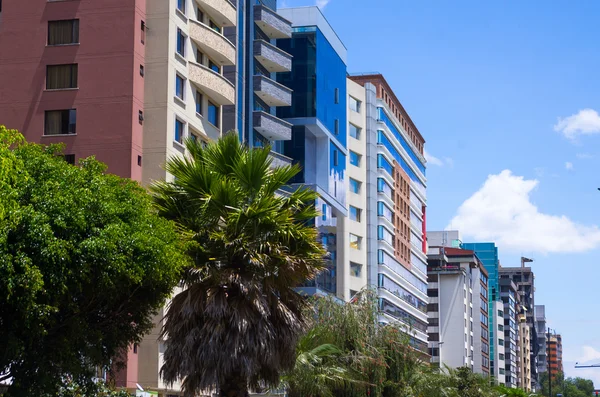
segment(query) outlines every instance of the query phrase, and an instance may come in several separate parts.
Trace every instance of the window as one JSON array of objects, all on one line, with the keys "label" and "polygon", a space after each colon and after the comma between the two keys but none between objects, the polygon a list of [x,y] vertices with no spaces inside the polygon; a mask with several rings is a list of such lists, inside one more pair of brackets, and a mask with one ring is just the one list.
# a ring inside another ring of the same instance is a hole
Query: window
[{"label": "window", "polygon": [[352,124],[350,124],[349,129],[349,135],[353,138],[358,140],[360,139],[360,135],[361,129],[358,127]]},{"label": "window", "polygon": [[197,8],[197,20],[202,23],[203,23],[204,19],[204,14],[200,8]]},{"label": "window", "polygon": [[362,265],[354,262],[350,262],[350,274],[355,277],[361,277],[362,271]]},{"label": "window", "polygon": [[175,123],[175,141],[182,144],[183,140],[185,126],[184,122],[176,118]]},{"label": "window", "polygon": [[334,166],[338,166],[339,155],[338,154],[338,150],[334,150],[333,153],[333,164]]},{"label": "window", "polygon": [[141,21],[141,43],[143,44],[145,43],[146,33],[146,28],[145,21]]},{"label": "window", "polygon": [[350,220],[357,221],[355,222],[360,222],[361,220],[361,209],[358,208],[351,205],[349,207],[349,212]]},{"label": "window", "polygon": [[48,45],[58,45],[79,44],[79,19],[71,19],[73,20],[68,20],[48,21],[48,37],[47,41]]},{"label": "window", "polygon": [[335,104],[339,104],[339,88],[335,88],[334,93],[334,100]]},{"label": "window", "polygon": [[145,69],[143,65],[140,65],[140,76],[144,77],[145,73]]},{"label": "window", "polygon": [[198,91],[196,91],[196,113],[200,115],[203,115],[203,109],[202,105],[203,101],[203,94]]},{"label": "window", "polygon": [[184,57],[185,57],[186,36],[183,33],[179,27],[177,30],[177,53]]},{"label": "window", "polygon": [[196,54],[196,62],[199,64],[203,64],[203,61],[204,55],[201,51],[197,49]]},{"label": "window", "polygon": [[184,100],[185,82],[184,78],[182,77],[178,74],[176,74],[176,97],[182,100]]},{"label": "window", "polygon": [[73,154],[65,154],[63,157],[64,159],[68,164],[75,165],[75,155]]},{"label": "window", "polygon": [[358,100],[352,97],[349,97],[349,109],[355,112],[360,112],[361,104],[362,103]]},{"label": "window", "polygon": [[334,122],[334,131],[335,135],[339,135],[339,119],[335,119]]},{"label": "window", "polygon": [[208,101],[208,121],[218,128],[220,119],[219,112],[219,106],[216,105],[210,101]]},{"label": "window", "polygon": [[359,167],[360,165],[361,155],[357,154],[356,152],[350,151],[350,164]]},{"label": "window", "polygon": [[209,60],[209,68],[215,72],[218,73],[220,73],[220,67],[211,60]]},{"label": "window", "polygon": [[350,190],[353,193],[359,194],[360,192],[361,186],[361,182],[358,181],[352,178],[349,178]]},{"label": "window", "polygon": [[177,0],[177,9],[180,11],[185,15],[186,11],[186,0]]},{"label": "window", "polygon": [[350,233],[350,247],[358,250],[361,249],[362,238],[361,237],[354,234]]},{"label": "window", "polygon": [[77,64],[67,64],[63,65],[47,65],[46,89],[60,89],[77,88],[78,66]]},{"label": "window", "polygon": [[322,220],[325,221],[327,220],[327,206],[326,204],[322,204]]},{"label": "window", "polygon": [[76,134],[76,109],[72,109],[68,110],[61,110],[45,111],[45,126],[44,135],[61,135]]},{"label": "window", "polygon": [[211,20],[210,19],[209,24],[210,28],[219,33],[221,33],[221,27],[220,27]]}]

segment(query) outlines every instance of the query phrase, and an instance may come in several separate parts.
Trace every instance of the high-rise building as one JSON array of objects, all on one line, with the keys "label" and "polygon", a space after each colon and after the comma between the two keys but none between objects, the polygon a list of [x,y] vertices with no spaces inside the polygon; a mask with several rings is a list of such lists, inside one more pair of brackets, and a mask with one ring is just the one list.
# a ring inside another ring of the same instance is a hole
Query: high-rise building
[{"label": "high-rise building", "polygon": [[[505,372],[506,374],[505,363],[505,348],[504,343],[500,343],[500,341],[504,341],[504,306],[501,300],[491,301],[491,319],[489,327],[490,331],[490,345],[491,347],[493,341],[495,348],[493,352],[490,347],[490,375],[493,377],[495,383],[501,385],[505,385],[506,381]],[[492,340],[492,328],[495,328],[497,331],[493,333],[494,340]],[[492,361],[495,364],[492,368]]]},{"label": "high-rise building", "polygon": [[562,338],[560,334],[553,333],[555,334],[549,334],[547,341],[548,371],[550,376],[553,380],[558,374],[563,372],[562,353]]},{"label": "high-rise building", "polygon": [[546,353],[547,347],[546,322],[545,309],[545,305],[535,305],[534,310],[536,326],[538,345],[537,368],[539,374],[547,372],[547,358]]},{"label": "high-rise building", "polygon": [[359,166],[365,161],[367,173],[366,189],[367,199],[367,235],[362,237],[349,235],[350,237],[366,243],[368,268],[367,281],[369,285],[378,285],[381,315],[380,321],[385,322],[401,321],[410,326],[412,330],[411,342],[416,349],[427,353],[427,314],[421,309],[427,301],[427,285],[426,194],[425,159],[423,154],[424,140],[414,123],[383,76],[379,74],[350,75],[351,80],[365,87],[365,101],[364,106],[366,113],[366,156],[362,157],[352,150],[348,152],[350,167]]},{"label": "high-rise building", "polygon": [[519,358],[518,379],[518,387],[528,392],[532,390],[531,369],[530,332],[531,330],[526,321],[526,316],[520,313],[519,318],[518,354]]},{"label": "high-rise building", "polygon": [[519,297],[517,287],[511,279],[499,279],[500,295],[504,305],[504,323],[498,325],[498,332],[504,335],[504,339],[498,339],[498,345],[504,345],[505,354],[504,356],[505,362],[505,385],[508,387],[517,387],[518,383],[518,369],[520,364],[518,343],[519,341],[519,324],[518,320],[519,308]]},{"label": "high-rise building", "polygon": [[521,258],[522,262],[522,267],[505,267],[501,266],[499,270],[499,275],[500,279],[508,279],[513,281],[517,287],[520,300],[520,304],[526,317],[526,322],[531,331],[530,336],[530,351],[531,355],[530,360],[530,367],[532,384],[537,385],[538,380],[537,371],[537,356],[539,352],[539,348],[537,338],[537,332],[534,317],[535,299],[535,277],[531,267],[525,267],[523,263],[532,261],[526,258]]},{"label": "high-rise building", "polygon": [[429,303],[427,307],[429,322],[428,330],[429,340],[429,350],[432,364],[441,366],[458,367],[467,366],[477,373],[489,376],[489,350],[488,282],[487,271],[473,251],[454,248],[430,246],[428,256],[428,289]]},{"label": "high-rise building", "polygon": [[[504,376],[505,365],[501,362],[505,361],[497,351],[498,341],[504,339],[504,334],[500,329],[504,326],[503,321],[498,323],[498,318],[493,310],[494,302],[497,302],[496,306],[501,307],[503,306],[500,296],[500,292],[498,272],[500,267],[498,249],[494,243],[490,242],[482,242],[478,243],[462,243],[461,247],[465,249],[473,250],[477,256],[482,262],[488,272],[489,278],[488,292],[490,332],[490,360],[491,358],[490,371],[496,380]],[[496,357],[500,361],[496,364]]]}]

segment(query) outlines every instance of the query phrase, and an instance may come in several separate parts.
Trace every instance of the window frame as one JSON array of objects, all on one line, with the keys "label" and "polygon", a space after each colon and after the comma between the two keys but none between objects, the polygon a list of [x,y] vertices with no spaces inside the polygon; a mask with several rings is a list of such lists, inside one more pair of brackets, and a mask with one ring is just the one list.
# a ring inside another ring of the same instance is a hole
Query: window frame
[{"label": "window frame", "polygon": [[[362,158],[362,155],[359,154],[351,150],[350,149],[349,154],[350,164],[357,167],[360,167],[361,162]],[[356,165],[353,161],[353,158],[356,158]]]},{"label": "window frame", "polygon": [[176,48],[176,53],[184,58],[185,58],[186,54],[187,37],[183,32],[181,28],[177,27],[177,36],[176,41],[177,39]]},{"label": "window frame", "polygon": [[[349,185],[351,193],[360,194],[362,186],[362,182],[355,179],[351,177],[349,177]],[[353,188],[353,186],[356,186],[356,189]]]},{"label": "window frame", "polygon": [[[352,205],[349,205],[348,216],[349,219],[360,223],[362,214],[362,209],[359,208]],[[353,215],[353,211],[354,209],[354,213]]]},{"label": "window frame", "polygon": [[[44,131],[43,136],[71,136],[77,134],[77,110],[74,108],[70,109],[62,109],[46,110],[44,113]],[[68,112],[67,116],[61,115],[62,120],[61,121],[61,132],[53,134],[48,134],[48,121],[49,113],[53,113],[55,112]],[[66,133],[64,131],[64,126],[62,126],[62,122],[66,119],[67,120]],[[72,118],[74,118],[74,122],[70,122]]]},{"label": "window frame", "polygon": [[[207,118],[209,123],[210,123],[217,128],[220,128],[220,106],[208,100],[207,113]],[[211,107],[214,107],[215,111],[216,118],[213,123],[211,119]]]},{"label": "window frame", "polygon": [[177,10],[181,12],[184,15],[186,15],[186,11],[187,7],[186,0],[177,0]]},{"label": "window frame", "polygon": [[[182,101],[185,101],[186,81],[186,79],[178,73],[176,73],[175,95],[175,97]],[[181,89],[181,97],[179,94],[179,89]]]},{"label": "window frame", "polygon": [[[185,137],[186,122],[185,122],[180,118],[177,115],[175,118],[174,138],[174,142],[176,142],[179,144],[183,144]],[[177,127],[179,123],[181,125],[180,138],[178,141],[177,136]]]},{"label": "window frame", "polygon": [[[48,21],[47,38],[47,46],[59,46],[76,45],[80,44],[79,38],[80,40],[79,33],[80,21],[77,17],[73,19],[50,20]],[[50,43],[51,32],[51,28],[53,23],[60,23],[62,22],[72,22],[71,31],[71,42],[59,43]]]},{"label": "window frame", "polygon": [[[352,123],[349,123],[349,136],[357,140],[360,140],[361,135],[362,131],[362,128],[359,127]],[[353,134],[353,129],[355,132],[355,134]]]},{"label": "window frame", "polygon": [[[45,90],[71,90],[78,89],[78,63],[71,63],[69,64],[60,64],[46,65],[46,81]],[[70,67],[70,82],[69,86],[62,87],[50,87],[49,73],[52,68],[58,68],[61,67]]]}]

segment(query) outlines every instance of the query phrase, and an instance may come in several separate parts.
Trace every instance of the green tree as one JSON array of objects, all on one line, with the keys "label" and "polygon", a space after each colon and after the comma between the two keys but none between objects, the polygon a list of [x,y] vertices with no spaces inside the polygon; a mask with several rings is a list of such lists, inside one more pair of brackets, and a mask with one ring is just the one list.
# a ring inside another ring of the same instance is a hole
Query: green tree
[{"label": "green tree", "polygon": [[316,193],[308,189],[286,190],[292,177],[300,171],[298,165],[272,169],[268,148],[250,149],[239,143],[236,134],[230,134],[205,148],[191,140],[186,142],[188,156],[168,160],[166,170],[175,177],[174,181],[157,183],[152,188],[161,214],[168,219],[174,220],[189,239],[188,252],[195,263],[185,271],[182,282],[182,292],[173,298],[165,319],[163,335],[169,335],[161,373],[168,382],[183,379],[182,387],[188,395],[201,390],[218,388],[222,396],[246,396],[249,389],[278,384],[281,372],[294,366],[296,342],[306,327],[303,312],[307,301],[293,289],[322,270],[324,253],[312,223],[319,214],[315,208]]},{"label": "green tree", "polygon": [[55,395],[68,378],[82,385],[89,384],[96,368],[112,366],[128,345],[139,340],[152,326],[152,316],[170,294],[177,283],[186,258],[182,252],[174,225],[156,215],[150,195],[134,182],[104,173],[105,166],[91,158],[82,161],[79,167],[70,165],[61,158],[61,147],[27,144],[17,132],[0,127],[0,275],[0,379],[13,382],[8,392],[9,396]]}]

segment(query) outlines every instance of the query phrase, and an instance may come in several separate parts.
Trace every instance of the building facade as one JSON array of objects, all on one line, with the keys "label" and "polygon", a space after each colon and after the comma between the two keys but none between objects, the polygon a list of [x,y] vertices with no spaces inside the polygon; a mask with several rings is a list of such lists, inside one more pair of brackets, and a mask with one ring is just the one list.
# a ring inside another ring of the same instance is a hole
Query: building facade
[{"label": "building facade", "polygon": [[350,75],[351,80],[365,88],[365,103],[351,106],[364,106],[366,113],[366,158],[349,150],[350,167],[362,167],[366,162],[367,178],[367,228],[366,243],[368,267],[367,281],[369,285],[378,285],[381,315],[379,319],[382,323],[400,321],[410,328],[412,346],[427,354],[427,284],[426,195],[425,160],[423,154],[424,139],[382,74]]},{"label": "building facade", "polygon": [[537,368],[539,374],[547,372],[547,357],[546,353],[547,349],[546,321],[545,310],[545,305],[535,305],[535,318],[537,335],[538,345]]},{"label": "building facade", "polygon": [[563,373],[562,354],[562,338],[560,334],[553,333],[553,334],[548,333],[547,343],[548,369],[549,375],[553,380],[559,373]]},{"label": "building facade", "polygon": [[[504,340],[504,306],[502,300],[496,300],[491,303],[491,317],[492,321],[489,326],[490,332],[490,345],[494,344],[495,347],[493,353],[490,346],[490,374],[493,378],[495,383],[501,385],[506,385],[505,353]],[[491,366],[493,362],[495,365]]]},{"label": "building facade", "polygon": [[518,387],[528,392],[532,390],[531,369],[531,352],[530,348],[531,344],[530,339],[530,328],[527,324],[525,315],[520,313],[519,318],[519,377]]},{"label": "building facade", "polygon": [[428,261],[429,297],[428,311],[429,323],[428,331],[429,339],[429,350],[432,364],[438,366],[460,367],[467,366],[475,372],[490,376],[488,313],[488,283],[487,272],[473,251],[444,247],[429,247]]},{"label": "building facade", "polygon": [[499,282],[500,294],[504,307],[504,323],[498,327],[498,332],[503,334],[504,338],[498,340],[498,345],[503,344],[505,352],[505,385],[508,387],[518,387],[518,370],[520,361],[519,354],[519,324],[518,320],[519,308],[519,297],[517,287],[510,279],[501,279]]}]

